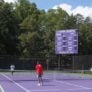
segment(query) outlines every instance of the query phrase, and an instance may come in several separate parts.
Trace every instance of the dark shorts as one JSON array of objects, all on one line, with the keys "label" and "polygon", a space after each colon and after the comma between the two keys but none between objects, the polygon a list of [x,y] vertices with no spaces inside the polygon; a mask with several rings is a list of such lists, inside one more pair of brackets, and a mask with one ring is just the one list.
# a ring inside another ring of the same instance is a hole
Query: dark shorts
[{"label": "dark shorts", "polygon": [[38,74],[38,77],[42,77],[42,74]]}]

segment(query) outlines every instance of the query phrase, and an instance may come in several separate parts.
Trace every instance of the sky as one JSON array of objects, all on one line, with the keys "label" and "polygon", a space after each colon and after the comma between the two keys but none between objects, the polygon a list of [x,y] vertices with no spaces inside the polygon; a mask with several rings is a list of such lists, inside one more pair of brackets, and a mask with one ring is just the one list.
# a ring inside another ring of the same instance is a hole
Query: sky
[{"label": "sky", "polygon": [[[46,12],[48,9],[57,9],[57,7],[59,7],[66,11],[69,15],[74,14],[75,15],[79,13],[80,14],[84,16],[84,17],[88,17],[88,16],[92,18],[92,0],[30,0],[30,2],[33,2],[38,6],[36,7],[42,10],[43,8]],[[18,0],[16,0],[4,0],[7,2],[14,2]]]}]

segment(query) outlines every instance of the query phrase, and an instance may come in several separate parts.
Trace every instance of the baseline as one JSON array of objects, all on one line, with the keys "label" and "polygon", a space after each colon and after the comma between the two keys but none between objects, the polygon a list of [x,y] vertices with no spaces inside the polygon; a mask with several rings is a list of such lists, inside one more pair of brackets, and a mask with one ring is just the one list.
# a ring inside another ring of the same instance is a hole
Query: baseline
[{"label": "baseline", "polygon": [[[80,90],[78,91],[83,90],[91,90],[92,88],[86,89],[80,88],[76,88],[78,89],[54,89],[42,90],[31,90],[33,92],[52,92],[56,91],[54,92],[59,91],[75,91]],[[29,91],[30,92],[30,89]]]},{"label": "baseline", "polygon": [[13,80],[9,77],[4,74],[0,74],[3,76],[14,83],[16,85],[22,89],[27,92],[32,92],[30,89],[30,91],[18,83]]},{"label": "baseline", "polygon": [[0,84],[0,88],[1,92],[5,92],[2,86]]}]

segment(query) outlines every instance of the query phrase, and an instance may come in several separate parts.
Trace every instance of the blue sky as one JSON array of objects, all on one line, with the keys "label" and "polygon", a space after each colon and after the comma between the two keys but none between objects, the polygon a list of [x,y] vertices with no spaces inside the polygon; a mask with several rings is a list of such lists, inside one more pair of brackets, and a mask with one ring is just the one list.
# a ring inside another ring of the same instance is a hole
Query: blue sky
[{"label": "blue sky", "polygon": [[37,9],[38,8],[42,10],[43,9],[47,11],[49,9],[57,9],[57,7],[59,7],[66,11],[69,15],[74,14],[75,15],[79,13],[80,14],[84,16],[85,17],[91,17],[92,19],[92,0],[30,0],[30,1],[35,3],[37,5]]},{"label": "blue sky", "polygon": [[78,6],[87,6],[92,7],[92,0],[29,0],[32,2],[36,3],[37,7],[40,9],[49,9],[56,5],[64,3],[71,5],[72,5],[73,9],[74,8]]},{"label": "blue sky", "polygon": [[[88,16],[92,18],[92,0],[29,0],[30,2],[34,2],[37,6],[37,8],[42,10],[43,9],[47,11],[49,9],[57,9],[57,7],[59,7],[66,11],[69,15],[74,14],[75,15],[79,13],[80,14],[84,16],[84,17],[88,17]],[[16,0],[4,0],[7,2],[14,2],[18,0]]]}]

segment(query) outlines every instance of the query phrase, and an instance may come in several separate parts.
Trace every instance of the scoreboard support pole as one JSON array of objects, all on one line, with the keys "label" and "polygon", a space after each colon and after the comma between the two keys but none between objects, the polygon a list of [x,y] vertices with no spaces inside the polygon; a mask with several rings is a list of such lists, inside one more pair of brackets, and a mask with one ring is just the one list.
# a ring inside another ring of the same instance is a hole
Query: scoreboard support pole
[{"label": "scoreboard support pole", "polygon": [[75,61],[74,60],[74,54],[72,57],[72,68],[74,72]]},{"label": "scoreboard support pole", "polygon": [[60,70],[61,64],[61,55],[59,53],[58,57],[59,55],[58,62],[58,70]]}]

